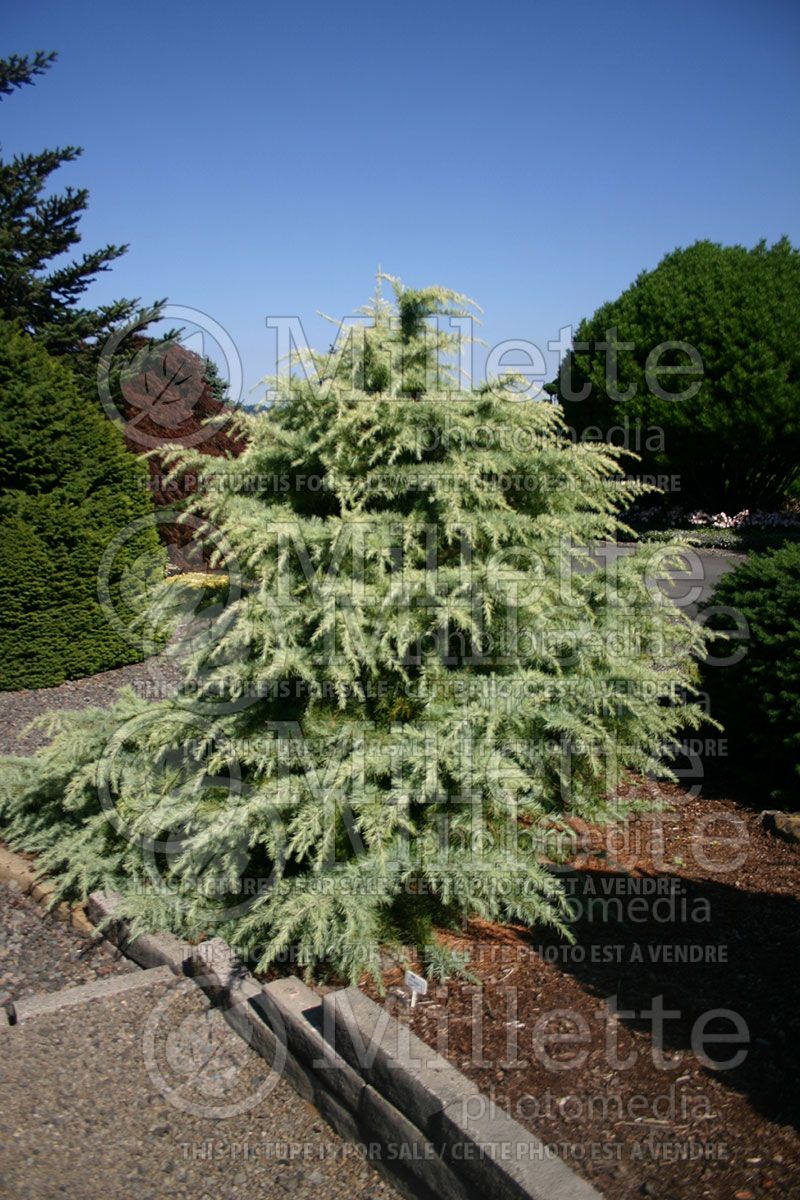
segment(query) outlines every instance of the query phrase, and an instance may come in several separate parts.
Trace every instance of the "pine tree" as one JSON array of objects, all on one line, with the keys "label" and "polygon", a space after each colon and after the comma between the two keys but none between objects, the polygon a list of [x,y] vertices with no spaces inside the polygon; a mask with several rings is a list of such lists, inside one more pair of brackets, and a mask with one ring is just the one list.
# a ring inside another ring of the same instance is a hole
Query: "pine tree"
[{"label": "pine tree", "polygon": [[[392,279],[394,301],[377,296],[364,311],[365,322],[324,353],[302,354],[275,383],[272,403],[246,420],[247,448],[236,461],[175,448],[172,467],[211,479],[194,505],[227,539],[217,558],[228,567],[232,593],[193,655],[185,695],[156,705],[126,693],[113,710],[54,716],[55,741],[32,763],[18,764],[1,811],[7,834],[61,872],[64,888],[117,887],[141,927],[167,927],[194,936],[216,930],[263,966],[292,951],[309,964],[327,963],[351,979],[379,971],[379,946],[421,938],[470,914],[565,927],[565,898],[542,856],[551,822],[565,816],[614,821],[625,814],[616,786],[624,770],[668,774],[664,754],[678,730],[700,723],[691,695],[702,631],[669,602],[653,599],[646,581],[647,559],[638,553],[617,561],[615,572],[592,564],[587,547],[615,535],[620,505],[629,503],[638,486],[619,482],[619,452],[608,446],[571,443],[556,405],[521,399],[512,379],[465,388],[451,364],[458,342],[443,318],[470,313],[472,302],[444,288],[413,290]],[[433,949],[430,969],[447,969],[439,949]]]},{"label": "pine tree", "polygon": [[[112,328],[133,318],[138,301],[123,299],[95,308],[78,307],[79,300],[95,278],[126,251],[128,246],[110,244],[65,263],[52,264],[82,240],[77,226],[88,204],[88,190],[68,187],[61,193],[48,192],[51,176],[63,164],[75,161],[82,153],[79,147],[70,146],[17,156],[9,161],[0,158],[0,318],[15,323],[40,339],[51,353],[87,354],[87,341],[102,343]],[[0,62],[0,96],[8,95],[47,70],[56,60],[57,54],[37,52],[32,59],[15,55]],[[163,300],[152,307],[156,312]]]}]

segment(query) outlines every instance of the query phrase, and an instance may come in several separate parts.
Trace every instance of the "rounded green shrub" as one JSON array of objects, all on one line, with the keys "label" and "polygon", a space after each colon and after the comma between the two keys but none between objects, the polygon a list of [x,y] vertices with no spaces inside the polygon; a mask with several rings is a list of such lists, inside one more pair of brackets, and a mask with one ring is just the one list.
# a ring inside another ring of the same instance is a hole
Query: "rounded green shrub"
[{"label": "rounded green shrub", "polygon": [[[143,653],[135,638],[126,638],[120,627],[132,623],[149,576],[159,571],[163,556],[154,527],[145,525],[128,538],[125,528],[151,511],[146,469],[126,451],[123,438],[89,397],[82,395],[66,362],[54,359],[30,337],[5,324],[0,327],[0,609],[4,615],[0,635],[0,690],[50,686],[140,659]],[[98,573],[103,562],[107,594],[105,608],[98,595]],[[118,620],[109,621],[108,604]]]},{"label": "rounded green shrub", "polygon": [[[723,722],[728,741],[730,765],[750,776],[756,773],[766,796],[800,807],[800,580],[800,544],[788,544],[780,548],[749,557],[741,566],[721,579],[706,608],[709,627],[737,633],[736,640],[717,639],[710,647],[711,659],[704,671],[712,715]],[[714,612],[718,608],[736,611],[738,618],[729,612]]]},{"label": "rounded green shrub", "polygon": [[770,247],[763,242],[750,249],[702,241],[668,254],[654,270],[642,272],[628,289],[577,326],[573,348],[562,364],[559,380],[549,387],[557,393],[577,440],[610,441],[639,453],[642,461],[630,470],[652,476],[679,476],[669,482],[671,503],[699,505],[713,512],[778,507],[800,470],[800,253],[784,238]]}]

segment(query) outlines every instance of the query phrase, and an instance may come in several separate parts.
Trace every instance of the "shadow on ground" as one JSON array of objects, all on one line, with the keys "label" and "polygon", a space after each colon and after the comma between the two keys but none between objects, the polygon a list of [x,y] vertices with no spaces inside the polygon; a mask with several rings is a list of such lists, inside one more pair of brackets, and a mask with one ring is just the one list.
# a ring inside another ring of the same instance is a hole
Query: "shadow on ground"
[{"label": "shadow on ground", "polygon": [[[601,999],[616,993],[620,1009],[639,1013],[652,1007],[653,997],[663,996],[663,1009],[681,1014],[663,1021],[663,1046],[665,1053],[691,1050],[694,1023],[709,1010],[724,1009],[738,1013],[746,1021],[749,1037],[746,1059],[737,1067],[713,1072],[719,1081],[747,1096],[753,1107],[772,1120],[800,1127],[800,990],[798,965],[800,904],[793,896],[746,891],[728,883],[675,879],[676,897],[669,921],[667,904],[643,921],[631,920],[627,899],[610,905],[603,892],[610,888],[612,897],[626,890],[617,883],[631,877],[612,872],[586,870],[566,876],[582,914],[573,927],[579,946],[623,946],[622,967],[615,962],[566,961],[561,967]],[[710,1057],[717,1062],[731,1059],[739,1047],[730,1043],[711,1043],[710,1032],[733,1032],[731,1020],[711,1021],[706,1046]],[[707,948],[713,961],[676,962],[665,960],[663,947],[689,944]],[[651,1018],[625,1020],[630,1027],[652,1030]],[[641,948],[641,962],[629,960],[634,944]],[[718,961],[721,947],[726,961]]]}]

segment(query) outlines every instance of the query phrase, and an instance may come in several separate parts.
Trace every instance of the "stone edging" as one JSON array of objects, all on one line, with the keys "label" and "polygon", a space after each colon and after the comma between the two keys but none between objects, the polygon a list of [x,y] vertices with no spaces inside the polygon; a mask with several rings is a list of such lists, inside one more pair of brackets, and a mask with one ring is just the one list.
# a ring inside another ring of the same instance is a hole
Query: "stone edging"
[{"label": "stone edging", "polygon": [[[130,936],[128,923],[116,915],[120,897],[95,891],[84,907],[59,903],[55,910],[83,933],[101,932],[141,968],[168,967],[174,974],[191,977],[220,1009],[229,1026],[303,1097],[312,1104],[343,1139],[367,1146],[370,1163],[408,1200],[468,1200],[479,1195],[489,1200],[602,1200],[601,1195],[440,1055],[354,986],[320,996],[294,976],[261,985],[219,937],[194,946],[169,934]],[[50,901],[56,886],[37,877],[28,861],[0,846],[0,879],[12,880],[42,903]]]},{"label": "stone edging", "polygon": [[219,1008],[232,1029],[322,1115],[342,1138],[368,1146],[370,1162],[409,1200],[466,1200],[479,1195],[491,1200],[599,1200],[601,1195],[502,1109],[480,1093],[464,1075],[354,986],[320,996],[293,975],[261,985],[222,939],[215,938],[194,947],[170,935],[143,935],[131,941],[126,922],[115,917],[118,897],[95,892],[87,900],[88,917],[130,957],[144,968],[167,964],[176,973],[190,976]]},{"label": "stone edging", "polygon": [[62,901],[52,906],[52,901],[56,891],[56,885],[46,879],[38,877],[35,868],[28,860],[0,845],[0,881],[16,883],[23,894],[30,894],[34,899],[47,906],[61,919],[68,922],[82,933],[93,934],[96,930],[80,904],[70,905]]},{"label": "stone edging", "polygon": [[765,810],[760,814],[762,825],[767,832],[777,836],[788,842],[796,843],[800,842],[800,813],[775,810]]}]

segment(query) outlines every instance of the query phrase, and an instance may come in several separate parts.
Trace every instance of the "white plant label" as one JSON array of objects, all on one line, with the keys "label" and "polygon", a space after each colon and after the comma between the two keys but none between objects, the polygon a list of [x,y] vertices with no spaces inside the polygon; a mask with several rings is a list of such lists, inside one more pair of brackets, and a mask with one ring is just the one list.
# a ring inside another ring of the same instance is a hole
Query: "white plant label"
[{"label": "white plant label", "polygon": [[423,977],[409,970],[406,970],[404,980],[405,984],[411,991],[411,1005],[412,1009],[416,1005],[418,995],[426,995],[428,991],[428,981]]}]

